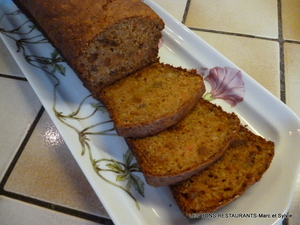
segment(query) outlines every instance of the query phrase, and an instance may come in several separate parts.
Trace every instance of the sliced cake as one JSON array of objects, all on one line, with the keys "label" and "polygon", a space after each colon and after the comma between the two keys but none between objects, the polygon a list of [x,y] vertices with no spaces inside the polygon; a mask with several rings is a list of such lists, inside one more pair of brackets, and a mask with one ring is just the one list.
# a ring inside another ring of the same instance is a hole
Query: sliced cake
[{"label": "sliced cake", "polygon": [[196,105],[188,115],[179,123],[154,136],[139,139],[127,138],[126,140],[130,148],[133,152],[148,184],[156,187],[173,184],[187,179],[193,175],[211,164],[217,160],[222,156],[232,140],[240,125],[240,121],[236,115],[225,112],[219,107],[201,98]]},{"label": "sliced cake", "polygon": [[241,127],[234,140],[222,158],[212,165],[198,174],[183,182],[170,186],[170,188],[177,203],[184,215],[190,218],[200,218],[202,213],[210,213],[224,206],[240,196],[252,185],[256,182],[258,182],[269,167],[274,155],[274,143],[254,134],[245,127]]},{"label": "sliced cake", "polygon": [[188,70],[157,62],[150,65],[130,75],[103,89],[100,95],[100,99],[106,107],[114,123],[115,129],[120,136],[138,138],[153,135],[177,123],[185,117],[195,105],[205,92],[205,88],[202,77],[197,74],[195,70]]}]

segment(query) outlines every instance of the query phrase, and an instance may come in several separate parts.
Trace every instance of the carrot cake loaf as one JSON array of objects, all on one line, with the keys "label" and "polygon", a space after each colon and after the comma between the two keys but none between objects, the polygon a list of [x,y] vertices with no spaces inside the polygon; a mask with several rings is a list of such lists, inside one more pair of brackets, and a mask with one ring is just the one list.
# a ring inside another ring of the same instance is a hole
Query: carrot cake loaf
[{"label": "carrot cake loaf", "polygon": [[18,7],[27,15],[44,34],[64,58],[69,65],[76,73],[95,98],[99,97],[99,91],[104,87],[123,77],[152,63],[158,60],[158,44],[161,37],[161,32],[164,27],[164,23],[160,17],[147,5],[139,0],[61,0],[57,1],[53,0],[13,0]]}]

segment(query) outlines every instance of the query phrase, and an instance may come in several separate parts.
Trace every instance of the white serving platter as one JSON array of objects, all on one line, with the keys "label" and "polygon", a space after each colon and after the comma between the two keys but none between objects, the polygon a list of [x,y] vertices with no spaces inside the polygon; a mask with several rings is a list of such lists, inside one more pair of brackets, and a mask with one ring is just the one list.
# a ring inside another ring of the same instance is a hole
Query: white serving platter
[{"label": "white serving platter", "polygon": [[[242,99],[233,107],[222,99],[217,99],[212,102],[222,106],[223,110],[235,112],[240,118],[242,123],[246,124],[256,133],[276,143],[275,156],[270,167],[261,180],[248,189],[244,195],[215,213],[210,219],[192,220],[186,218],[182,215],[173,198],[168,187],[156,188],[147,185],[141,173],[135,171],[136,167],[133,159],[123,138],[116,136],[108,115],[98,102],[90,97],[88,92],[74,73],[61,59],[56,53],[54,48],[44,39],[36,29],[32,29],[32,23],[22,14],[17,11],[17,7],[9,0],[0,0],[0,35],[9,50],[20,67],[65,141],[75,159],[115,224],[160,224],[164,225],[179,224],[220,224],[224,225],[245,224],[277,224],[281,222],[283,214],[287,214],[292,200],[300,167],[300,123],[299,119],[290,109],[244,72],[201,39],[191,31],[150,0],[143,1],[158,13],[164,21],[166,26],[163,32],[163,41],[159,53],[161,61],[186,68],[195,68],[202,71],[207,75],[211,69],[218,67],[222,69],[226,67],[239,72],[242,76]],[[212,91],[210,84],[206,82],[208,92]],[[132,172],[126,175],[128,171]]]}]

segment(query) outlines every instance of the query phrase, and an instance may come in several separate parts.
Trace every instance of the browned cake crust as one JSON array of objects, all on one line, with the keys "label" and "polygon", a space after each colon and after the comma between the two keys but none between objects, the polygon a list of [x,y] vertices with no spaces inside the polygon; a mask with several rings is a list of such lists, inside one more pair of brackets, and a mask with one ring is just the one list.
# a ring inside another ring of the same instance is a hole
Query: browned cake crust
[{"label": "browned cake crust", "polygon": [[274,143],[254,134],[244,127],[242,126],[235,139],[222,158],[212,165],[198,174],[185,181],[169,187],[170,188],[177,203],[184,215],[190,218],[200,218],[202,213],[210,213],[226,205],[243,194],[249,187],[260,180],[262,176],[269,167],[274,155]]},{"label": "browned cake crust", "polygon": [[197,74],[195,70],[188,70],[174,67],[170,65],[157,62],[150,65],[134,73],[129,76],[118,81],[102,90],[100,98],[108,110],[110,116],[114,122],[115,129],[120,136],[127,137],[133,137],[138,138],[153,135],[177,123],[185,117],[190,111],[202,96],[205,91],[205,87],[202,77]]},{"label": "browned cake crust", "polygon": [[104,87],[125,76],[153,62],[157,61],[158,47],[158,43],[161,36],[161,31],[164,27],[164,23],[150,7],[139,0],[63,0],[59,1],[41,0],[14,0],[17,6],[33,21],[60,53],[71,67],[77,74],[84,84],[91,92],[94,98],[98,98],[99,91]]},{"label": "browned cake crust", "polygon": [[193,175],[211,164],[217,160],[222,156],[232,140],[236,132],[239,128],[240,121],[236,115],[224,112],[221,108],[201,98],[189,115],[188,115],[179,123],[156,135],[140,139],[126,139],[127,143],[134,154],[148,184],[156,187],[173,184],[188,179]]}]

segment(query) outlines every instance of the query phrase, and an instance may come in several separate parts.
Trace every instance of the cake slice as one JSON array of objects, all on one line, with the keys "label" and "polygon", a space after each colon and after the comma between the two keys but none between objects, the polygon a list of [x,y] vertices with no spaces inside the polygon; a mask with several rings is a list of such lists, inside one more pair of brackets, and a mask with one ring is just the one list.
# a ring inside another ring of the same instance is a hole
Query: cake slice
[{"label": "cake slice", "polygon": [[240,196],[252,185],[256,182],[258,182],[269,167],[274,155],[274,143],[254,134],[245,127],[241,127],[235,139],[222,158],[212,165],[198,174],[183,182],[170,186],[170,188],[177,203],[184,215],[190,218],[201,218],[201,213],[210,213],[224,206]]},{"label": "cake slice", "polygon": [[188,116],[177,124],[156,135],[140,139],[135,139],[129,138],[125,139],[131,150],[132,150],[148,184],[157,187],[173,184],[188,179],[193,175],[211,164],[217,160],[222,156],[232,140],[240,125],[240,121],[236,115],[225,112],[219,107],[201,98]]},{"label": "cake slice", "polygon": [[107,108],[116,130],[119,135],[125,137],[131,137],[138,138],[153,135],[177,123],[185,117],[190,111],[202,96],[205,91],[205,87],[201,76],[197,74],[195,70],[188,70],[181,68],[174,67],[170,65],[156,62],[122,79],[102,90],[100,94],[100,99]]}]

